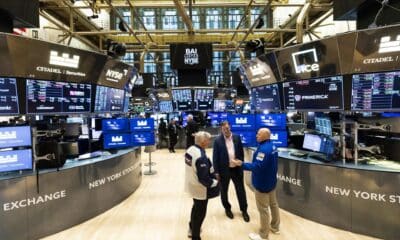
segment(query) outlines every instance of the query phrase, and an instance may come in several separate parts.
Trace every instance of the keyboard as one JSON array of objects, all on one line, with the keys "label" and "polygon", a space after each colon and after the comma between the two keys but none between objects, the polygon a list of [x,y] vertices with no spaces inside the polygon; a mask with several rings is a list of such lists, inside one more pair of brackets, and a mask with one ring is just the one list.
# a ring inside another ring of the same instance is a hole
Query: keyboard
[{"label": "keyboard", "polygon": [[309,158],[310,158],[324,162],[330,162],[330,161],[326,156],[320,155],[311,155],[310,153]]},{"label": "keyboard", "polygon": [[303,158],[305,158],[309,155],[307,153],[297,152],[291,152],[290,155],[296,157]]}]

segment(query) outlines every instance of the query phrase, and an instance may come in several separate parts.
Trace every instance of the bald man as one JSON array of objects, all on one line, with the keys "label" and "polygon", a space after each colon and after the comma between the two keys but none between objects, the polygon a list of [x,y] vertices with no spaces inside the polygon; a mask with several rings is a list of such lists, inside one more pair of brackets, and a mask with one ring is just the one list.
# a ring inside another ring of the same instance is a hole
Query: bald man
[{"label": "bald man", "polygon": [[[252,172],[252,183],[255,189],[255,198],[260,217],[260,226],[259,233],[250,233],[249,238],[253,240],[259,240],[268,239],[269,231],[279,235],[279,227],[280,221],[279,208],[276,196],[277,170],[278,153],[276,148],[270,140],[271,131],[267,128],[260,128],[256,136],[259,145],[253,156],[253,160],[252,163],[244,163],[241,161],[234,161],[235,164],[239,166],[241,165],[243,169]],[[270,222],[269,211],[269,207],[271,210],[272,219]]]}]

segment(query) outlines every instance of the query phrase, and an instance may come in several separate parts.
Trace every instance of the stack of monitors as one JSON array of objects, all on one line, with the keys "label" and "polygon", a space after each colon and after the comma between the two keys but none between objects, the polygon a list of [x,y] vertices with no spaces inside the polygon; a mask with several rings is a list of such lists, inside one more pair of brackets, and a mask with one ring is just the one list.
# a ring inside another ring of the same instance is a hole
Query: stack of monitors
[{"label": "stack of monitors", "polygon": [[42,114],[65,113],[89,113],[91,104],[91,93],[92,87],[90,84],[76,83],[61,82],[47,81],[27,79],[26,84],[26,108],[27,114]]},{"label": "stack of monitors", "polygon": [[172,89],[172,95],[175,109],[179,111],[187,111],[192,110],[192,93],[190,88],[181,88],[179,89]]},{"label": "stack of monitors", "polygon": [[31,136],[31,131],[30,126],[18,126],[14,127],[0,127],[0,149],[4,149],[4,151],[0,151],[0,172],[13,171],[32,169],[32,150],[30,149],[32,145]]},{"label": "stack of monitors", "polygon": [[225,112],[230,110],[234,110],[234,105],[233,100],[228,100],[216,99],[214,100],[214,104],[213,111],[216,112]]},{"label": "stack of monitors", "polygon": [[400,72],[396,72],[387,72],[377,73],[359,74],[353,75],[352,84],[352,93],[351,110],[362,111],[378,111],[382,110],[389,111],[400,111]]},{"label": "stack of monitors", "polygon": [[159,107],[159,112],[168,113],[173,112],[173,108],[172,101],[159,101],[158,105]]},{"label": "stack of monitors", "polygon": [[263,111],[268,110],[272,111],[281,110],[281,105],[280,92],[278,84],[270,84],[272,85],[268,85],[256,87],[251,89],[251,102],[254,107],[256,111]]},{"label": "stack of monitors", "polygon": [[315,129],[321,134],[329,136],[332,136],[332,127],[331,120],[328,118],[315,117]]},{"label": "stack of monitors", "polygon": [[236,134],[240,135],[243,145],[243,146],[248,147],[253,147],[257,145],[256,141],[255,120],[255,115],[249,114],[228,114],[228,115],[227,119],[230,124],[232,131]]},{"label": "stack of monitors", "polygon": [[287,82],[283,83],[284,99],[285,110],[319,110],[317,111],[325,110],[329,111],[336,110],[343,110],[343,76],[335,76],[333,77],[329,77],[314,79],[297,81],[291,82]]},{"label": "stack of monitors", "polygon": [[0,78],[0,115],[8,115],[19,114],[19,106],[17,90],[17,83],[15,78]]},{"label": "stack of monitors", "polygon": [[270,138],[273,144],[277,147],[287,147],[288,141],[288,136],[286,128],[287,124],[286,118],[286,114],[257,114],[256,117],[256,123],[257,129],[262,128],[269,128],[271,132],[271,134]]},{"label": "stack of monitors", "polygon": [[195,88],[194,93],[194,97],[196,109],[194,110],[212,110],[213,106],[214,93],[214,89],[212,88]]},{"label": "stack of monitors", "polygon": [[94,108],[94,112],[123,112],[124,108],[124,90],[122,89],[118,89],[102,86],[97,86],[96,89],[95,103]]}]

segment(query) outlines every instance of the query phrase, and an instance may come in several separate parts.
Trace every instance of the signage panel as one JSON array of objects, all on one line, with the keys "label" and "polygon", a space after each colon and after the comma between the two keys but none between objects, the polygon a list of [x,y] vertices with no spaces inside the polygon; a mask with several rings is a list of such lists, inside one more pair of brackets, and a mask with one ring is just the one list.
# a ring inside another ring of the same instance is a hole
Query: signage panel
[{"label": "signage panel", "polygon": [[134,72],[134,68],[131,66],[117,60],[112,59],[108,59],[103,69],[97,82],[97,84],[114,88],[123,89],[131,79],[133,76]]},{"label": "signage panel", "polygon": [[17,171],[21,170],[32,169],[32,150],[30,149],[23,149],[25,150],[4,151],[0,151],[0,172],[13,171]]},{"label": "signage panel", "polygon": [[152,118],[133,118],[135,119],[130,119],[130,123],[131,131],[153,131],[154,129],[154,119]]},{"label": "signage panel", "polygon": [[255,115],[249,114],[239,114],[233,115],[229,114],[228,117],[228,121],[233,131],[234,130],[245,131],[255,130]]},{"label": "signage panel", "polygon": [[30,126],[17,126],[15,127],[1,127],[0,130],[0,148],[20,147],[27,146],[31,146],[31,131]]},{"label": "signage panel", "polygon": [[208,43],[203,43],[201,44],[170,44],[170,52],[171,68],[176,69],[211,69],[212,67],[213,52],[212,48],[212,44]]}]

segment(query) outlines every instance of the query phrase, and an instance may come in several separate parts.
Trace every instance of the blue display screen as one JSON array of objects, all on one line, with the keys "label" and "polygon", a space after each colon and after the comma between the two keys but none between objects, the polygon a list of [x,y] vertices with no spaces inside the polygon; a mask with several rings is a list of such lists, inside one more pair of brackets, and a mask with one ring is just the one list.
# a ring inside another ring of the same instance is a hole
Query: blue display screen
[{"label": "blue display screen", "polygon": [[216,126],[220,125],[223,121],[227,121],[227,113],[213,112],[208,112],[208,119],[209,119],[212,126]]},{"label": "blue display screen", "polygon": [[287,147],[288,136],[286,131],[273,131],[271,132],[271,136],[270,138],[272,143],[277,147]]},{"label": "blue display screen", "polygon": [[153,131],[154,129],[154,119],[152,118],[137,118],[133,119],[130,119],[130,123],[131,131]]},{"label": "blue display screen", "polygon": [[103,119],[102,122],[102,130],[105,132],[116,132],[114,131],[122,132],[126,132],[130,130],[129,125],[129,119],[125,118],[120,118],[122,119]]},{"label": "blue display screen", "polygon": [[131,134],[132,138],[132,145],[135,146],[143,146],[154,145],[155,143],[155,141],[154,132],[140,132],[138,133],[133,133]]},{"label": "blue display screen", "polygon": [[257,128],[268,127],[266,128],[277,129],[286,129],[286,114],[257,114],[256,116],[256,120]]},{"label": "blue display screen", "polygon": [[253,131],[235,131],[234,133],[240,136],[241,138],[242,143],[244,147],[253,147],[257,145],[256,140],[256,133]]},{"label": "blue display screen", "polygon": [[104,149],[120,148],[129,147],[131,146],[131,137],[129,133],[107,133],[109,134],[104,134]]},{"label": "blue display screen", "polygon": [[331,120],[327,118],[325,118],[315,117],[315,129],[320,133],[325,135],[332,136],[332,131]]},{"label": "blue display screen", "polygon": [[239,114],[235,115],[228,115],[228,121],[233,131],[234,130],[255,130],[255,115],[249,114]]},{"label": "blue display screen", "polygon": [[125,99],[124,96],[124,90],[120,89],[116,89],[102,86],[97,86],[96,91],[95,102],[94,111],[97,112],[123,112],[124,108],[123,109]]},{"label": "blue display screen", "polygon": [[160,101],[159,104],[159,111],[161,112],[168,113],[173,112],[173,106],[171,101]]},{"label": "blue display screen", "polygon": [[18,147],[27,146],[31,146],[31,133],[30,126],[18,126],[16,127],[1,127],[0,130],[0,148]]},{"label": "blue display screen", "polygon": [[4,151],[0,152],[0,172],[13,171],[32,169],[32,150],[30,149],[23,149],[25,150]]}]

